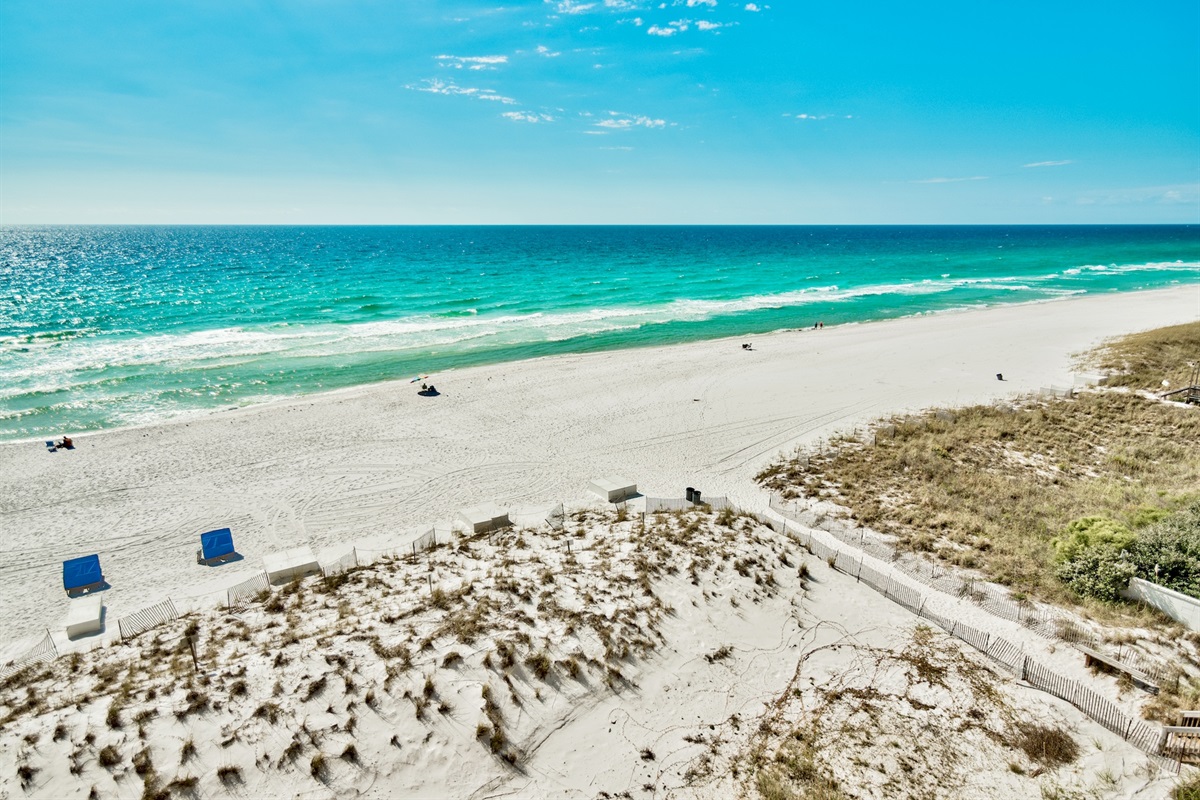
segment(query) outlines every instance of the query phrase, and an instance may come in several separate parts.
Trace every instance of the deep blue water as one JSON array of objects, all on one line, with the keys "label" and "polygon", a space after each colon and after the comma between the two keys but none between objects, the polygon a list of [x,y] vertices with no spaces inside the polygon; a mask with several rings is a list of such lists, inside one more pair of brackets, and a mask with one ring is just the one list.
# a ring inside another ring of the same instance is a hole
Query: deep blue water
[{"label": "deep blue water", "polygon": [[559,353],[664,344],[788,328],[873,320],[949,309],[1054,299],[1075,294],[1139,290],[1200,281],[1200,226],[1023,226],[876,227],[0,227],[0,439],[39,437],[161,420],[172,416],[477,364]]}]

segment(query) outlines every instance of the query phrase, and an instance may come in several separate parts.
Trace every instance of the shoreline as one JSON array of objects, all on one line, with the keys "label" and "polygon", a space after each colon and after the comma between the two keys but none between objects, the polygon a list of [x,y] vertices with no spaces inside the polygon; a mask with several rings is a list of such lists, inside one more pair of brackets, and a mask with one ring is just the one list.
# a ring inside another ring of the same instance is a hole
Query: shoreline
[{"label": "shoreline", "polygon": [[[1107,294],[879,321],[656,347],[549,356],[457,370],[436,376],[443,396],[424,399],[398,379],[159,423],[78,435],[74,451],[48,454],[33,441],[0,443],[0,529],[8,533],[10,547],[0,562],[8,620],[0,631],[0,645],[56,625],[68,606],[59,579],[61,560],[98,551],[112,589],[106,594],[109,621],[171,595],[195,594],[198,586],[260,565],[262,555],[296,545],[321,547],[397,533],[445,520],[459,509],[491,501],[522,508],[584,497],[588,480],[610,474],[626,475],[650,496],[681,496],[685,485],[750,506],[766,504],[753,478],[758,468],[782,452],[883,415],[939,405],[985,402],[1024,393],[1070,377],[1071,356],[1109,336],[1200,319],[1200,285],[1145,292]],[[245,562],[213,570],[194,564],[199,532],[229,525]],[[744,352],[736,343],[750,340],[755,349]]]},{"label": "shoreline", "polygon": [[[385,387],[407,385],[409,379],[405,377],[392,377],[354,385],[276,397],[243,405],[231,405],[207,409],[195,409],[154,421],[82,431],[68,430],[73,439],[122,432],[142,430],[168,425],[188,423],[216,415],[272,408],[307,402],[336,395],[381,390]],[[1157,292],[1167,293],[1193,288],[1200,292],[1200,283],[1165,288],[1131,291],[1115,290],[1110,292],[1073,294],[1012,302],[916,311],[899,316],[841,322],[827,326],[830,331],[859,326],[872,326],[918,319],[944,317],[1014,308],[1052,304],[1120,295],[1138,295]],[[736,341],[751,337],[770,337],[785,334],[813,331],[810,327],[784,327],[760,333],[743,333],[664,344],[634,344],[497,361],[449,369],[431,374],[452,376],[463,371],[481,369],[517,368],[521,365],[548,360],[617,353],[636,352]],[[0,439],[0,448],[9,445],[45,442],[46,436],[42,435],[23,438]]]}]

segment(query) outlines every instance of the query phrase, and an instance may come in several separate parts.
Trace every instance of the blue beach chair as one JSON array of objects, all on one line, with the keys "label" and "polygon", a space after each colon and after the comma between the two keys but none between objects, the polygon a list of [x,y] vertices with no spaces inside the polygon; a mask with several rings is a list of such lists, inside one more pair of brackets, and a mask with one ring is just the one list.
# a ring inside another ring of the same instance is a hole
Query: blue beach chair
[{"label": "blue beach chair", "polygon": [[103,577],[98,554],[63,561],[63,582],[64,588],[70,596],[76,596],[96,590],[110,588]]},{"label": "blue beach chair", "polygon": [[201,534],[201,548],[197,553],[197,561],[202,564],[211,566],[239,559],[233,544],[231,528],[222,528]]}]

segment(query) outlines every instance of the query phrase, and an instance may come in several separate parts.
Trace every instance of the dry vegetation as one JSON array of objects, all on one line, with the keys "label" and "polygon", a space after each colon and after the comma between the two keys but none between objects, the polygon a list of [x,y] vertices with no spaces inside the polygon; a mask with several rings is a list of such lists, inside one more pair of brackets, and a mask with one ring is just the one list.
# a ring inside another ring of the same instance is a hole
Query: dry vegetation
[{"label": "dry vegetation", "polygon": [[1186,385],[1192,373],[1191,364],[1200,363],[1200,323],[1189,323],[1131,335],[1110,341],[1081,361],[1086,366],[1097,368],[1110,375],[1107,384],[1159,392],[1164,391],[1162,381],[1167,380],[1172,388],[1180,388]]},{"label": "dry vegetation", "polygon": [[764,485],[787,496],[821,497],[846,506],[860,523],[897,536],[901,544],[963,567],[978,568],[995,581],[1048,600],[1069,601],[1072,595],[1054,578],[1052,540],[1073,520],[1088,515],[1105,515],[1138,527],[1161,511],[1176,509],[1200,492],[1200,414],[1194,409],[1158,402],[1130,393],[1099,392],[1045,402],[1029,400],[1017,407],[979,406],[889,421],[881,428],[895,436],[880,436],[874,445],[843,439],[807,459],[777,463],[758,476]]},{"label": "dry vegetation", "polygon": [[1014,782],[1022,779],[1025,792],[1052,791],[1058,786],[1056,770],[1075,763],[1082,751],[1073,734],[1051,716],[1034,722],[1010,706],[997,675],[959,645],[926,627],[917,627],[907,647],[894,653],[841,641],[830,647],[847,651],[848,668],[830,679],[810,675],[806,663],[818,650],[801,662],[787,690],[774,700],[744,751],[730,765],[763,800],[844,800],[857,797],[957,798],[969,789],[980,792],[972,766],[987,761],[1008,763]]},{"label": "dry vegetation", "polygon": [[[30,786],[65,761],[80,790],[135,778],[144,784],[146,798],[186,791],[223,794],[240,785],[252,793],[259,771],[289,771],[316,785],[333,786],[378,762],[381,747],[406,749],[472,732],[501,769],[521,768],[540,707],[555,695],[566,695],[571,703],[590,693],[627,691],[642,662],[662,643],[661,623],[672,610],[659,595],[662,580],[701,588],[717,580],[732,584],[746,603],[777,593],[773,571],[795,554],[792,545],[746,517],[697,513],[652,515],[647,521],[581,511],[560,531],[511,530],[458,541],[412,557],[390,559],[329,578],[308,578],[265,593],[242,610],[187,616],[128,641],[20,671],[0,684],[0,726],[13,740],[24,731],[55,731],[21,763],[21,780]],[[226,754],[253,746],[254,773]],[[188,637],[196,637],[201,671],[194,671]]]}]

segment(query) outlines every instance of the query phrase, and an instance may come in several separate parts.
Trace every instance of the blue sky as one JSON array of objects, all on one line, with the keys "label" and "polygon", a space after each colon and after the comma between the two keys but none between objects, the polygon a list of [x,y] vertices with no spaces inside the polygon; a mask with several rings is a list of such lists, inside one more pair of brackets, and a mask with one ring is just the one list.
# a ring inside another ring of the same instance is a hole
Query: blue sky
[{"label": "blue sky", "polygon": [[1200,222],[1200,3],[1188,2],[926,4],[603,0],[529,0],[515,3],[329,0],[81,3],[53,0],[5,0],[0,6],[0,223],[23,223],[989,223]]}]

